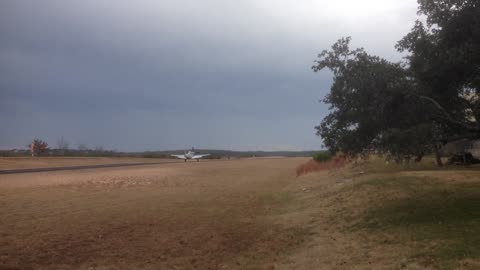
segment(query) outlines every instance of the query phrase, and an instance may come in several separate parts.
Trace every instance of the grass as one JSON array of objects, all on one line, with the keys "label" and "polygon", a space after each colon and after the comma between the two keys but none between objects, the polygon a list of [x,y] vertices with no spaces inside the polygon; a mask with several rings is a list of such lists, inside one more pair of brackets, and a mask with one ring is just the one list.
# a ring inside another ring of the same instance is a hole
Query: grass
[{"label": "grass", "polygon": [[161,159],[126,157],[0,157],[0,170],[24,169],[35,168],[57,167],[70,166],[98,165],[103,164],[134,163],[152,163],[163,162],[166,160]]},{"label": "grass", "polygon": [[[422,162],[416,163],[412,160],[409,164],[397,164],[392,161],[387,163],[383,157],[375,156],[371,156],[367,159],[358,159],[355,163],[353,170],[356,171],[363,171],[366,173],[390,173],[410,171],[453,171],[464,170],[471,171],[473,170],[480,171],[480,166],[472,165],[469,166],[457,165],[438,167],[435,160],[434,156],[427,156],[423,158]],[[445,164],[447,160],[443,157],[443,163]]]},{"label": "grass", "polygon": [[383,195],[376,198],[369,206],[360,220],[350,228],[355,231],[366,230],[372,233],[386,233],[394,237],[396,242],[410,247],[409,260],[420,262],[424,266],[434,267],[436,269],[450,269],[462,261],[469,259],[480,259],[480,182],[471,182],[449,183],[433,177],[418,177],[385,175],[364,181],[354,187],[358,192],[362,192],[375,190]]},{"label": "grass", "polygon": [[286,211],[289,211],[294,204],[293,202],[295,198],[291,192],[265,192],[258,195],[257,201],[261,205],[269,212],[276,211],[272,214],[280,214]]},{"label": "grass", "polygon": [[[0,183],[0,251],[0,269],[213,269],[269,269],[300,246],[308,236],[309,231],[301,226],[285,222],[277,217],[289,212],[294,197],[284,190],[294,176],[293,172],[300,161],[293,159],[264,160],[237,160],[229,162],[172,163],[159,166],[59,172],[2,176]],[[30,185],[14,186],[13,184],[26,180]],[[58,184],[54,178],[62,179],[62,184]]]},{"label": "grass", "polygon": [[294,171],[305,159],[254,160],[250,159],[225,162],[176,163],[144,167],[60,172],[3,176],[0,184],[0,266],[23,269],[301,269],[479,269],[480,261],[480,175],[478,168],[455,166],[439,169],[427,158],[425,162],[408,167],[389,164],[373,157],[369,162],[295,177]]}]

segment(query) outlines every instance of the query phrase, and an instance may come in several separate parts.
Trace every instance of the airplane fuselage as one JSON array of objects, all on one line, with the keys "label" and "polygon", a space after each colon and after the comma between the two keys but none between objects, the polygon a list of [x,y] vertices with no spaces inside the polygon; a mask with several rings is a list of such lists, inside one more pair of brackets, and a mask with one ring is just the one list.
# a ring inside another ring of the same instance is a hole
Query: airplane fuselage
[{"label": "airplane fuselage", "polygon": [[193,159],[194,155],[195,157],[195,152],[191,151],[189,151],[186,153],[185,154],[186,159]]},{"label": "airplane fuselage", "polygon": [[197,155],[193,149],[191,150],[188,151],[184,153],[186,154],[180,155],[171,155],[177,158],[182,159],[186,162],[189,159],[196,159],[198,163],[199,159],[200,159],[206,156],[209,156],[210,154]]}]

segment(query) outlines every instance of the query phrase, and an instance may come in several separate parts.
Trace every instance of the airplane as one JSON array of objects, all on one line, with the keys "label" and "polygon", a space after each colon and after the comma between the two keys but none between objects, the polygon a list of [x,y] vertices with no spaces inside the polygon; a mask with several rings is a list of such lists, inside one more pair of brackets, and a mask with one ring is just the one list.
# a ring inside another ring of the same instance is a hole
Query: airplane
[{"label": "airplane", "polygon": [[198,163],[200,161],[198,160],[204,157],[208,156],[211,154],[196,155],[193,146],[192,149],[187,152],[184,153],[186,154],[180,155],[170,155],[179,159],[183,159],[186,163],[188,159],[196,159]]}]

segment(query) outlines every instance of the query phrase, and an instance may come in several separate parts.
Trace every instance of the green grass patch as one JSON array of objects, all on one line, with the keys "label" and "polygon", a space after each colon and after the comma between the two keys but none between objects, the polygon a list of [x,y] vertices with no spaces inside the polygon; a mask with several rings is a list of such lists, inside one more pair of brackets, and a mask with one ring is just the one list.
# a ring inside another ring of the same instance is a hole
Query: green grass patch
[{"label": "green grass patch", "polygon": [[[431,177],[381,177],[363,182],[355,186],[358,191],[369,186],[369,192],[373,189],[383,194],[370,205],[367,212],[359,222],[353,226],[352,230],[365,229],[373,233],[377,232],[388,233],[394,236],[399,243],[403,243],[407,246],[417,242],[411,253],[412,260],[419,261],[439,269],[449,269],[458,261],[464,259],[480,259],[480,183],[447,183]],[[397,197],[393,196],[394,192],[404,194]],[[434,258],[434,260],[428,260],[424,258]]]}]

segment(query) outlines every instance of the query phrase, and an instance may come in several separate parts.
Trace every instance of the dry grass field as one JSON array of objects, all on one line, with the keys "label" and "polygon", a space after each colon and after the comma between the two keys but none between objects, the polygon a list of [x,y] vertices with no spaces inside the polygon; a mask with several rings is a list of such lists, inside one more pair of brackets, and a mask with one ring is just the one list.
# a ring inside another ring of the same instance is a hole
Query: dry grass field
[{"label": "dry grass field", "polygon": [[169,159],[138,158],[133,158],[123,157],[119,158],[115,157],[0,157],[0,170],[40,168],[75,166],[81,166],[105,164],[113,164],[136,163],[154,163],[164,161]]},{"label": "dry grass field", "polygon": [[294,180],[294,168],[304,159],[275,159],[269,160],[247,160],[216,162],[195,162],[135,167],[7,175],[0,176],[0,266],[9,269],[215,269],[227,267],[235,267],[240,269],[272,266],[288,251],[299,245],[303,232],[288,224],[272,218],[289,199],[288,194],[282,190]]},{"label": "dry grass field", "polygon": [[164,164],[133,167],[0,175],[0,269],[480,269],[480,171],[475,168],[458,168],[439,170],[428,165],[408,168],[383,165],[375,161],[296,177],[296,168],[308,160],[303,158],[253,159]]}]

